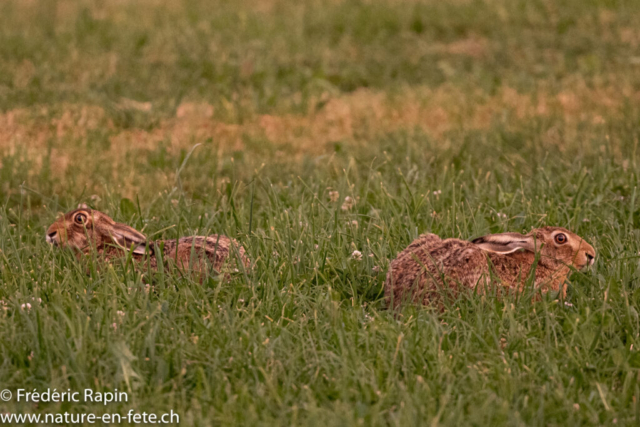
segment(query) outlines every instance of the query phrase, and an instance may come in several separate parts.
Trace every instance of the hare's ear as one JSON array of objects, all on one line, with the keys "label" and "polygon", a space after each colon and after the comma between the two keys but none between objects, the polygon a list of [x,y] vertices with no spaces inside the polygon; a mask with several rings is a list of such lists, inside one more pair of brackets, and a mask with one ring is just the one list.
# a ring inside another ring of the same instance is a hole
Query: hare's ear
[{"label": "hare's ear", "polygon": [[84,209],[88,210],[90,209],[88,205],[85,203],[80,203],[79,205],[78,203],[77,209]]},{"label": "hare's ear", "polygon": [[518,234],[520,233],[503,233],[499,234],[494,234],[481,237],[475,239],[471,242],[476,245],[481,249],[488,252],[492,252],[500,254],[509,254],[521,249],[532,252],[536,252],[536,242],[533,236]]},{"label": "hare's ear", "polygon": [[133,245],[133,253],[138,254],[145,254],[145,250],[147,246],[147,240],[144,235],[131,227],[116,222],[113,227],[110,234],[115,244],[127,250],[131,250]]}]

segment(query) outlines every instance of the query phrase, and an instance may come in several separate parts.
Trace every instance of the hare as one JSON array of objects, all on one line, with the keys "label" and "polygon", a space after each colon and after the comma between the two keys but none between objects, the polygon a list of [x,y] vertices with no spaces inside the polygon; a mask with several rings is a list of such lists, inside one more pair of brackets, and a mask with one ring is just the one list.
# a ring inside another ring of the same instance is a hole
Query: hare
[{"label": "hare", "polygon": [[477,238],[470,242],[452,238],[444,240],[433,234],[422,234],[391,262],[385,284],[385,297],[389,306],[396,307],[405,300],[427,304],[437,301],[441,291],[455,295],[459,287],[474,289],[481,293],[492,281],[509,291],[522,291],[535,264],[534,286],[544,293],[550,290],[561,292],[564,298],[566,291],[565,280],[573,268],[581,269],[594,263],[595,249],[580,237],[564,228],[556,227],[537,228],[525,235],[517,233],[505,233],[489,235]]},{"label": "hare", "polygon": [[89,253],[93,250],[109,259],[125,256],[129,250],[133,259],[142,262],[156,270],[158,265],[157,255],[160,251],[165,264],[170,258],[180,269],[204,272],[211,268],[219,272],[225,264],[233,264],[229,258],[233,260],[238,256],[244,267],[248,268],[250,264],[243,247],[234,240],[224,235],[197,236],[185,237],[175,240],[149,241],[143,234],[129,226],[115,221],[104,213],[89,208],[84,204],[77,209],[60,216],[46,231],[46,241],[57,247],[70,247],[76,250],[78,255]]}]

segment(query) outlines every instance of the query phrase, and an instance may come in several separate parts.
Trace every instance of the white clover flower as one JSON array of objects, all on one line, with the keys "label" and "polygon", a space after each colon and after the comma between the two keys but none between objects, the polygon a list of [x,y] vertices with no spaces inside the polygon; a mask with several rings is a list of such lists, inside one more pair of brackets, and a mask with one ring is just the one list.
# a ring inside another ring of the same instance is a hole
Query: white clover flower
[{"label": "white clover flower", "polygon": [[355,200],[349,196],[345,197],[344,201],[341,207],[342,210],[346,211],[352,209],[355,205]]},{"label": "white clover flower", "polygon": [[357,261],[361,261],[363,258],[363,256],[361,252],[357,250],[354,250],[351,255],[351,259],[353,259]]}]

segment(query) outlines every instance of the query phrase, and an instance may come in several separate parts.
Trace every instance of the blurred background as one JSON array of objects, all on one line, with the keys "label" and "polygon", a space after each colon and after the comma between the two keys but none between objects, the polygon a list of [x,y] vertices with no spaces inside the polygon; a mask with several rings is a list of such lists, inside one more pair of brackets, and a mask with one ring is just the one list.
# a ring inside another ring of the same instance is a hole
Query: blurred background
[{"label": "blurred background", "polygon": [[22,184],[45,194],[77,197],[98,193],[106,186],[128,198],[147,193],[146,180],[153,182],[154,190],[172,186],[176,170],[188,151],[198,142],[208,167],[185,170],[184,189],[190,193],[211,193],[219,177],[250,178],[257,171],[279,181],[286,172],[308,174],[311,168],[326,169],[329,155],[382,159],[385,150],[399,166],[410,152],[424,169],[452,149],[460,162],[474,150],[484,161],[475,165],[489,171],[503,155],[520,171],[532,171],[548,151],[571,161],[593,155],[630,161],[637,144],[638,105],[640,88],[639,5],[632,1],[516,1],[496,0],[408,1],[199,1],[160,0],[126,1],[4,1],[0,6],[0,151],[2,158],[2,198],[11,198]]}]

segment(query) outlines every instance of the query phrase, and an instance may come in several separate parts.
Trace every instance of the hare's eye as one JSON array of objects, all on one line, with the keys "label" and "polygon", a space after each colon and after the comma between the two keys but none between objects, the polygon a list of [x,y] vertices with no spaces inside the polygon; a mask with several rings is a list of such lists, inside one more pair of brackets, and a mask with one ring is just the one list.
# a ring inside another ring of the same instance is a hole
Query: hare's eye
[{"label": "hare's eye", "polygon": [[83,224],[85,223],[87,218],[86,215],[82,214],[77,214],[74,219],[74,221],[78,224]]},{"label": "hare's eye", "polygon": [[560,233],[555,236],[555,242],[558,244],[563,244],[567,242],[567,236],[564,234]]}]

